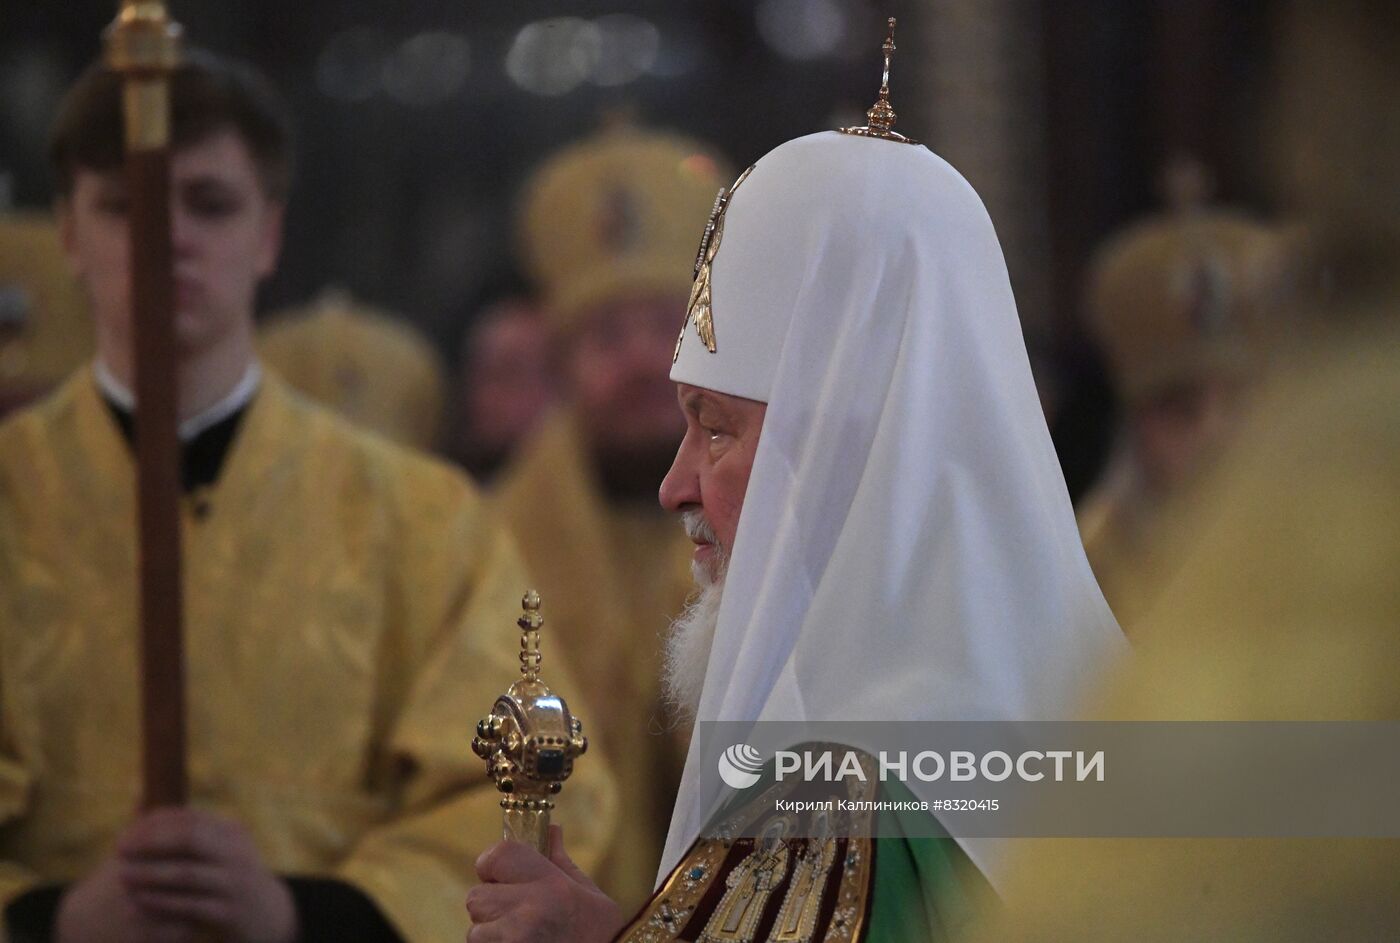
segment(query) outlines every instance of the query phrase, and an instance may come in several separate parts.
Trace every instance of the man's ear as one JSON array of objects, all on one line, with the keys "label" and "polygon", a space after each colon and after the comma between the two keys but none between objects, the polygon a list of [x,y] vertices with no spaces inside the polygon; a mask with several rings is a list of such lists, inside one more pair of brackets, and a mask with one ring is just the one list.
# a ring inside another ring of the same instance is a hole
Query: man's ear
[{"label": "man's ear", "polygon": [[259,245],[258,274],[260,279],[268,279],[276,270],[283,244],[285,204],[279,201],[270,201],[267,206]]}]

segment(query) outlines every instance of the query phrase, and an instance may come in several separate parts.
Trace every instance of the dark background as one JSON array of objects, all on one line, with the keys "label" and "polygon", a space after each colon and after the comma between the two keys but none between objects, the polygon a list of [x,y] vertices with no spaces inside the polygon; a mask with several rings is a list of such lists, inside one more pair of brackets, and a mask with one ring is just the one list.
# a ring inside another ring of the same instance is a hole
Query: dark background
[{"label": "dark background", "polygon": [[[927,126],[940,108],[923,39],[934,28],[958,29],[953,3],[931,0],[525,0],[402,0],[391,4],[349,0],[171,0],[169,8],[192,42],[253,60],[283,89],[297,117],[300,151],[282,268],[265,292],[265,310],[303,301],[331,283],[411,319],[450,354],[484,294],[510,272],[514,247],[512,208],[519,186],[538,160],[623,109],[642,123],[679,129],[710,142],[741,167],[788,138],[854,121],[875,97],[885,16],[901,17],[893,96],[905,131],[942,153],[946,144]],[[1097,471],[1109,442],[1114,408],[1099,362],[1076,322],[1084,268],[1097,242],[1125,222],[1161,206],[1161,170],[1173,153],[1188,153],[1210,168],[1219,200],[1271,213],[1260,126],[1276,3],[1258,0],[999,0],[993,4],[1035,36],[1036,82],[1025,105],[1045,127],[1034,180],[1044,195],[1046,284],[1033,311],[1018,286],[1041,381],[1054,386],[1054,429],[1072,492],[1078,494]],[[0,202],[43,206],[52,193],[43,153],[47,127],[62,89],[100,50],[100,33],[116,12],[116,0],[8,0],[0,9]],[[980,190],[978,168],[954,161]],[[1013,283],[1024,277],[1009,250]]]}]

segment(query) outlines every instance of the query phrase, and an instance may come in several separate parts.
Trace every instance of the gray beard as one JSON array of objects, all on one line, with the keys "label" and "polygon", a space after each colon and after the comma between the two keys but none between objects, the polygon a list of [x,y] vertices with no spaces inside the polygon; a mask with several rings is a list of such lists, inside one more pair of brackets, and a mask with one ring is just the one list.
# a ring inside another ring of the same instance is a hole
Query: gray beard
[{"label": "gray beard", "polygon": [[712,579],[702,567],[691,565],[699,591],[687,605],[685,610],[672,624],[667,636],[664,655],[663,688],[665,699],[677,716],[686,721],[693,720],[698,710],[709,658],[715,634],[725,580],[725,562],[721,560],[718,578]]}]

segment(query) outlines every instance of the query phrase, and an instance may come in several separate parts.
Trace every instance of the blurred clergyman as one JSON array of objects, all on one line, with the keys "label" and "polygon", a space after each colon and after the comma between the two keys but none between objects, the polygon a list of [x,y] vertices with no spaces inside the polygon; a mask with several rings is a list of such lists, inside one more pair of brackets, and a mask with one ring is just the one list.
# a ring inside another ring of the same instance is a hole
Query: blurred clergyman
[{"label": "blurred clergyman", "polygon": [[524,253],[554,329],[566,405],[545,423],[502,479],[499,501],[547,604],[546,616],[567,648],[570,666],[599,693],[603,713],[592,727],[596,744],[617,772],[627,809],[614,858],[600,872],[606,887],[623,900],[639,901],[650,888],[684,751],[663,715],[659,677],[661,635],[690,592],[688,541],[656,504],[656,492],[684,429],[667,375],[679,322],[684,316],[695,258],[697,221],[704,220],[722,183],[715,159],[701,145],[683,138],[624,127],[607,131],[567,149],[545,163],[526,187],[522,216]]},{"label": "blurred clergyman", "polygon": [[454,426],[444,450],[463,465],[479,482],[491,480],[511,458],[522,441],[526,441],[557,399],[558,381],[551,360],[552,343],[548,322],[536,303],[523,294],[500,298],[479,313],[463,337],[458,362],[454,408]]},{"label": "blurred clergyman", "polygon": [[1092,328],[1107,357],[1124,414],[1118,449],[1100,483],[1085,499],[1079,514],[1085,547],[1101,587],[1125,631],[1132,632],[1134,622],[1153,603],[1166,574],[1150,555],[1151,536],[1159,530],[1212,456],[1229,441],[1249,387],[1260,378],[1277,335],[1286,330],[1282,313],[1292,237],[1286,229],[1270,227],[1237,212],[1202,208],[1189,202],[1172,213],[1141,221],[1111,239],[1097,254],[1091,271],[1088,304]]},{"label": "blurred clergyman", "polygon": [[[64,245],[96,319],[97,356],[45,400],[10,417],[0,429],[0,776],[0,896],[11,939],[128,943],[216,938],[234,943],[453,939],[464,930],[457,900],[471,881],[471,859],[500,834],[498,801],[462,726],[514,675],[514,651],[498,644],[527,582],[513,546],[463,476],[353,427],[262,372],[254,354],[253,295],[276,263],[291,163],[287,119],[271,88],[245,66],[196,53],[173,75],[171,179],[181,461],[191,806],[136,814],[141,789],[130,280],[119,78],[99,63],[83,74],[60,107],[51,147]],[[594,763],[564,801],[581,801],[577,830],[610,829],[603,765]]]},{"label": "blurred clergyman", "polygon": [[445,378],[441,360],[431,343],[402,318],[357,302],[347,291],[329,289],[304,308],[273,313],[258,334],[258,353],[265,363],[293,388],[357,424],[401,444],[431,451],[437,443],[444,405]]}]

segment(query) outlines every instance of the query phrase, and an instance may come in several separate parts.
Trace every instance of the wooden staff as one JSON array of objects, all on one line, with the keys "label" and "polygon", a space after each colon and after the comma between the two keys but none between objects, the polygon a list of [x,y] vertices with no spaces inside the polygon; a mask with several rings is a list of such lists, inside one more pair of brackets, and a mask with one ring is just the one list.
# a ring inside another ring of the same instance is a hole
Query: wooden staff
[{"label": "wooden staff", "polygon": [[187,797],[180,529],[180,488],[172,243],[170,213],[170,79],[179,62],[179,27],[169,19],[162,1],[123,0],[118,17],[106,33],[106,61],[123,79],[123,101],[129,205],[133,362],[136,408],[134,417],[138,482],[143,768],[143,808],[183,804]]}]

